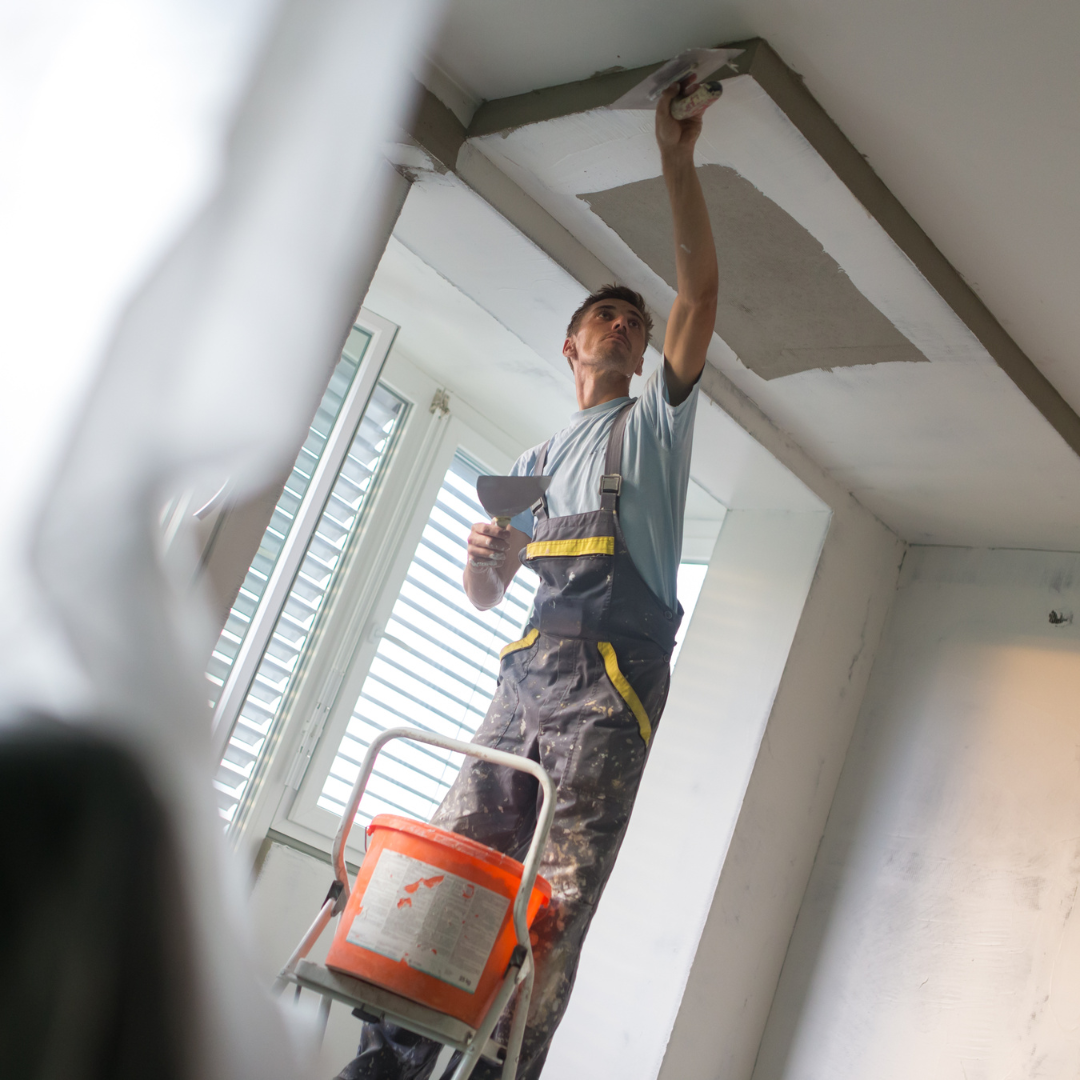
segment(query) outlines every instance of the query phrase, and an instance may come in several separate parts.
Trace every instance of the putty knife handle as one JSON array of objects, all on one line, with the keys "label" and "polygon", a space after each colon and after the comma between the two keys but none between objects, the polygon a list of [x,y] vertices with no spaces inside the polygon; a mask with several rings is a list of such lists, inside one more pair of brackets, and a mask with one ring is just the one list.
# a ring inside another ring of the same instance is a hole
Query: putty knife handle
[{"label": "putty knife handle", "polygon": [[491,519],[497,527],[503,529],[509,528],[511,520],[511,517],[495,517]]},{"label": "putty knife handle", "polygon": [[672,117],[677,120],[683,120],[702,113],[715,101],[722,95],[723,85],[720,80],[701,83],[689,94],[672,100],[670,110]]}]

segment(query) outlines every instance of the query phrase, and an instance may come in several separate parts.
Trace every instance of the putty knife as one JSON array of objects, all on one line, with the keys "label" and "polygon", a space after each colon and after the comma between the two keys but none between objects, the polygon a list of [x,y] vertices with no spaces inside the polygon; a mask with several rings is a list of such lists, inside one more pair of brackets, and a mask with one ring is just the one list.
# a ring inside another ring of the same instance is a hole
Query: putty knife
[{"label": "putty knife", "polygon": [[685,82],[684,91],[691,89],[723,67],[733,67],[732,61],[743,53],[743,49],[711,49],[697,48],[684,51],[661,67],[609,106],[610,109],[654,110],[664,90],[675,82]]},{"label": "putty knife", "polygon": [[477,478],[476,488],[479,501],[498,527],[507,528],[512,517],[531,507],[549,487],[552,478],[548,476],[508,476],[482,475]]}]

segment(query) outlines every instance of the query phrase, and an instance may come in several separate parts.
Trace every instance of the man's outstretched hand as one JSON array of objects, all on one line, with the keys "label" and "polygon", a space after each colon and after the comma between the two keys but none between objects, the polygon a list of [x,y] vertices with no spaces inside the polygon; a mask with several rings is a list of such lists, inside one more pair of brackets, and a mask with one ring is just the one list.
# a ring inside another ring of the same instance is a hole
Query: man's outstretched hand
[{"label": "man's outstretched hand", "polygon": [[686,154],[692,158],[694,146],[702,130],[704,111],[686,119],[678,120],[671,115],[671,103],[681,92],[682,84],[674,83],[664,91],[656,109],[656,138],[662,156],[669,154]]}]

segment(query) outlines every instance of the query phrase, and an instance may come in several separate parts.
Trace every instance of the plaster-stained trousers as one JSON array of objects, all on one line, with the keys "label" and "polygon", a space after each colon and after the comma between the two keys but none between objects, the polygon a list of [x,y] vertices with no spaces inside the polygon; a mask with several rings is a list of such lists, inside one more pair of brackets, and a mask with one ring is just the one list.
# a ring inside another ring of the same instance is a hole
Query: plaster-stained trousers
[{"label": "plaster-stained trousers", "polygon": [[[567,1005],[583,940],[623,839],[646,760],[650,739],[662,713],[669,685],[669,660],[680,615],[665,607],[646,585],[629,556],[618,520],[622,436],[629,405],[615,421],[609,442],[599,511],[550,520],[538,504],[533,542],[525,550],[523,561],[541,576],[531,627],[525,637],[503,649],[497,690],[473,741],[534,759],[545,767],[556,787],[556,810],[539,871],[552,885],[552,904],[540,910],[532,929],[536,975],[517,1079],[533,1080],[540,1075],[550,1041]],[[528,775],[469,758],[431,822],[520,859],[529,845],[536,819],[539,784]],[[340,1075],[341,1080],[427,1080],[441,1045],[388,1024],[369,1024],[364,1027],[358,1056]],[[499,1076],[498,1070],[482,1061],[473,1075],[481,1080]],[[507,1015],[495,1032],[496,1041],[507,1042]],[[542,474],[547,447],[539,455],[536,471]]]}]

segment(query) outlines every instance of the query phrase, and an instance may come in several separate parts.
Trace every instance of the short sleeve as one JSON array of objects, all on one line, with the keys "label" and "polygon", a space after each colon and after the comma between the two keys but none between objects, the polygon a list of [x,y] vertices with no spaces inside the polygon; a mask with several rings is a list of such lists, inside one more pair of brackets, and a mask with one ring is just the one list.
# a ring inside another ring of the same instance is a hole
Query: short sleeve
[{"label": "short sleeve", "polygon": [[685,399],[677,406],[672,406],[667,399],[667,390],[662,364],[647,379],[639,400],[640,422],[655,434],[659,444],[669,450],[692,430],[699,390],[696,383]]}]

